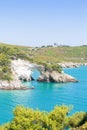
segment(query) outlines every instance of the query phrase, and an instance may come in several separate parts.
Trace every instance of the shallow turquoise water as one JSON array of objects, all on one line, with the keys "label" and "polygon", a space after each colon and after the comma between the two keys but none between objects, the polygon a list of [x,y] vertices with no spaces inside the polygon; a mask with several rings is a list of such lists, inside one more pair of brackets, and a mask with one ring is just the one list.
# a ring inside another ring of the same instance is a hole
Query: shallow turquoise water
[{"label": "shallow turquoise water", "polygon": [[[74,107],[71,113],[73,113],[77,111],[87,111],[87,67],[83,66],[79,68],[68,69],[64,69],[65,72],[72,75],[73,76],[75,77],[80,81],[77,83],[41,83],[34,81],[25,83],[30,87],[33,86],[35,86],[35,89],[27,90],[23,91],[25,90],[6,91],[0,91],[0,124],[6,123],[6,122],[11,120],[13,117],[12,111],[15,107],[17,105],[23,105],[27,107],[30,107],[35,109],[38,108],[41,110],[45,110],[49,111],[53,109],[55,105],[59,105],[64,104],[69,105],[73,105]],[[36,77],[40,74],[36,71],[37,72],[32,75],[35,77]]]}]

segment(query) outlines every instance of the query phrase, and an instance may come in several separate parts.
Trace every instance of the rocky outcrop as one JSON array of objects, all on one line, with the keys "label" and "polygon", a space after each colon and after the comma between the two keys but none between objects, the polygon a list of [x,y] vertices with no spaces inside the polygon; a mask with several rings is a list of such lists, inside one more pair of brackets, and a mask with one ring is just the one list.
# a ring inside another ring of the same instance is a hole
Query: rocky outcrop
[{"label": "rocky outcrop", "polygon": [[87,66],[87,63],[80,63],[68,62],[63,62],[61,63],[57,63],[63,68],[77,68],[81,66]]},{"label": "rocky outcrop", "polygon": [[29,63],[30,62],[23,60],[19,59],[17,60],[13,60],[11,63],[11,69],[13,74],[15,78],[23,81],[27,81],[34,80],[31,76],[32,70],[34,67],[34,65]]},{"label": "rocky outcrop", "polygon": [[29,89],[27,87],[22,85],[22,84],[19,80],[15,80],[8,82],[10,81],[4,81],[0,80],[0,89],[3,90],[24,90]]},{"label": "rocky outcrop", "polygon": [[63,68],[78,68],[81,64],[82,63],[78,63],[68,62],[65,62],[61,63],[57,63]]},{"label": "rocky outcrop", "polygon": [[19,59],[17,60],[12,60],[11,63],[12,79],[12,81],[6,81],[0,80],[0,89],[3,90],[25,90],[30,88],[25,86],[24,86],[21,81],[21,80],[24,81],[22,80],[27,81],[34,80],[31,76],[33,65],[28,62],[29,61],[26,61]]},{"label": "rocky outcrop", "polygon": [[59,73],[55,71],[50,72],[48,71],[45,72],[41,75],[38,77],[37,81],[42,82],[56,82],[60,83],[61,81],[61,83],[72,82],[78,82],[75,78],[67,74],[63,73]]}]

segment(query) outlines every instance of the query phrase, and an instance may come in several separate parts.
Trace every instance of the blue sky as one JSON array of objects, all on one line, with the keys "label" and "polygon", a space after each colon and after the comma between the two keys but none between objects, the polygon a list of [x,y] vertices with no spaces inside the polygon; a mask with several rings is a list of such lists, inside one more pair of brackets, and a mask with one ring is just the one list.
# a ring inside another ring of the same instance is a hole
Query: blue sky
[{"label": "blue sky", "polygon": [[6,43],[22,45],[35,46],[40,46],[45,44],[46,45],[56,43],[64,45],[83,45],[83,44],[87,45],[87,0],[0,0],[0,42],[4,42]]}]

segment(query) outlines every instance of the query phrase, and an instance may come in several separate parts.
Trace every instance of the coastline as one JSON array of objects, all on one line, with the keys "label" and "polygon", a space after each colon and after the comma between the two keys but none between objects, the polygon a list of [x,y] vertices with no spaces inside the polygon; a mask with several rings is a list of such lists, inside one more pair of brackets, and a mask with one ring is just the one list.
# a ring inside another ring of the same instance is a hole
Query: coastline
[{"label": "coastline", "polygon": [[[28,87],[23,85],[22,82],[23,81],[28,81],[35,80],[31,77],[32,71],[35,67],[41,72],[39,73],[41,74],[37,80],[39,82],[59,82],[57,83],[62,82],[60,83],[67,82],[75,82],[79,81],[77,80],[73,77],[70,75],[66,75],[63,71],[62,74],[60,74],[56,72],[55,73],[53,72],[54,73],[46,72],[44,71],[44,67],[39,65],[33,64],[29,62],[24,60],[19,59],[17,60],[12,60],[11,63],[12,76],[13,80],[11,81],[4,81],[0,80],[0,90],[25,90],[29,89]],[[57,63],[63,68],[77,68],[81,66],[87,66],[87,63],[79,63],[67,62],[63,62],[61,63]]]},{"label": "coastline", "polygon": [[87,63],[80,63],[68,62],[60,62],[62,63],[57,63],[63,68],[77,68],[81,66],[87,66]]},{"label": "coastline", "polygon": [[17,60],[13,60],[11,61],[11,65],[12,79],[11,81],[4,80],[0,80],[0,90],[25,90],[30,89],[28,87],[23,85],[22,82],[24,80],[28,81],[33,80],[31,76],[32,70],[33,65],[28,62],[29,61],[25,61],[23,60],[19,59]]}]

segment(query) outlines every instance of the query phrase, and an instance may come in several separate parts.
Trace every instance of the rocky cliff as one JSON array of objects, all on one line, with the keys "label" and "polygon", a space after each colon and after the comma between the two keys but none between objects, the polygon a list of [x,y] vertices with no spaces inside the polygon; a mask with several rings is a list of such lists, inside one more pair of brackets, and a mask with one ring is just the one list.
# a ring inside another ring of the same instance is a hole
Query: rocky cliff
[{"label": "rocky cliff", "polygon": [[18,89],[22,90],[29,89],[27,87],[22,84],[23,79],[24,80],[29,81],[34,79],[31,77],[31,76],[33,65],[28,62],[29,61],[25,61],[23,60],[20,59],[16,60],[12,60],[11,63],[12,79],[11,81],[6,81],[0,80],[0,89],[3,90],[20,90]]},{"label": "rocky cliff", "polygon": [[23,81],[29,81],[34,79],[31,77],[32,70],[34,67],[34,65],[30,63],[29,62],[24,60],[19,59],[17,60],[12,60],[11,63],[11,69],[14,76],[14,78],[18,79],[19,80],[23,80],[21,81],[25,80]]}]

